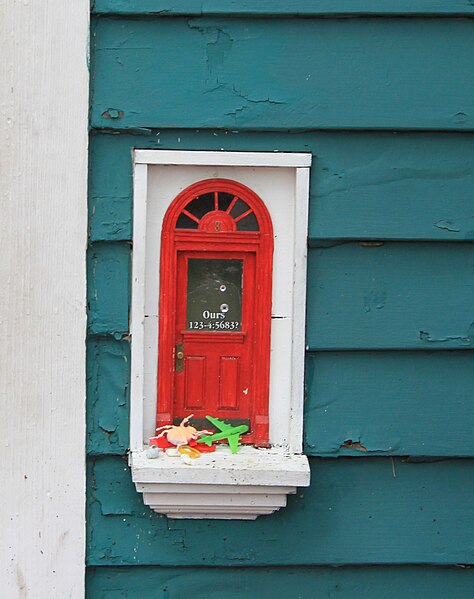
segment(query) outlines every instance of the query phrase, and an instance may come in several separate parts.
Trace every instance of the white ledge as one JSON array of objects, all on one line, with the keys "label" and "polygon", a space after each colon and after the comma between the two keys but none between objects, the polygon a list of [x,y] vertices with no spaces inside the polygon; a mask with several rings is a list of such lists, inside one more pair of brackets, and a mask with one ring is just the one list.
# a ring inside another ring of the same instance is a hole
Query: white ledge
[{"label": "white ledge", "polygon": [[238,454],[232,455],[227,447],[220,445],[215,453],[202,453],[201,457],[188,463],[162,453],[155,459],[146,458],[146,451],[132,452],[130,459],[133,480],[138,491],[143,494],[145,504],[158,513],[174,518],[247,519],[254,519],[260,515],[268,515],[285,506],[287,495],[296,492],[296,487],[308,486],[310,481],[309,463],[306,456],[286,453],[276,449],[257,449],[253,447],[242,447]]},{"label": "white ledge", "polygon": [[230,166],[271,167],[310,167],[312,157],[310,153],[272,152],[245,152],[211,151],[165,150],[149,150],[137,149],[134,153],[135,164],[173,165]]}]

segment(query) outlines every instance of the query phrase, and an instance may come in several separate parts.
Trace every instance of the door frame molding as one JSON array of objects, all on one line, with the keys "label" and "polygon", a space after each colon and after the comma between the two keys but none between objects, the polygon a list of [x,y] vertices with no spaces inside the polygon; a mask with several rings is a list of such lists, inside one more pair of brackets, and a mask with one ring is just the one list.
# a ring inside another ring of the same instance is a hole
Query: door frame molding
[{"label": "door frame molding", "polygon": [[[303,398],[306,279],[306,260],[310,155],[301,153],[172,151],[168,150],[134,150],[134,209],[131,322],[130,327],[132,344],[131,369],[130,447],[132,452],[143,451],[148,424],[143,415],[150,411],[149,402],[157,400],[146,392],[145,379],[147,375],[146,358],[154,359],[146,329],[157,330],[158,302],[156,298],[156,314],[146,308],[147,298],[151,288],[153,298],[160,285],[156,280],[151,283],[150,277],[159,277],[160,251],[150,237],[161,236],[161,223],[151,216],[151,203],[158,204],[162,219],[177,194],[170,196],[156,191],[156,183],[160,184],[160,174],[166,171],[153,172],[153,167],[192,169],[191,181],[209,178],[209,169],[219,178],[234,178],[250,188],[263,200],[272,218],[275,241],[275,247],[272,324],[272,353],[270,367],[280,377],[270,384],[270,444],[296,454],[302,452]],[[280,168],[286,170],[284,175],[290,183],[287,195],[273,203],[271,194],[267,195],[252,185],[252,177],[267,177],[267,186]],[[288,268],[284,277],[275,275],[276,269]],[[189,178],[183,177],[182,189],[188,187]],[[285,260],[278,261],[277,246]],[[234,169],[238,176],[229,175],[229,168]]]}]

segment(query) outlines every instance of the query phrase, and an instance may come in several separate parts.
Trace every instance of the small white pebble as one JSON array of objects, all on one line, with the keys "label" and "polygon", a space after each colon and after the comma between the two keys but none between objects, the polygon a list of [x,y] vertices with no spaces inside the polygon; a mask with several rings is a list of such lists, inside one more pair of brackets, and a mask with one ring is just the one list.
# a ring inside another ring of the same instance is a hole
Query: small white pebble
[{"label": "small white pebble", "polygon": [[193,460],[189,456],[182,454],[181,455],[181,459],[183,463],[187,465],[191,465],[193,464]]},{"label": "small white pebble", "polygon": [[167,449],[166,450],[166,455],[170,457],[180,457],[180,453],[179,453],[178,449],[174,448],[169,448]]},{"label": "small white pebble", "polygon": [[148,448],[146,452],[146,457],[149,459],[155,459],[159,457],[160,452],[160,448],[159,448],[156,446],[152,446]]}]

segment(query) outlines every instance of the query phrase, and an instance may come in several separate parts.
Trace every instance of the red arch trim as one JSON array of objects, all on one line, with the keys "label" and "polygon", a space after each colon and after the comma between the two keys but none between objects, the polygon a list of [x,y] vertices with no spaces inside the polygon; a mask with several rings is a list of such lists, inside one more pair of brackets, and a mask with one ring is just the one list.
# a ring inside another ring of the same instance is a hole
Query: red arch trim
[{"label": "red arch trim", "polygon": [[[255,214],[260,229],[260,233],[264,235],[273,235],[273,230],[270,216],[265,205],[258,195],[249,188],[241,183],[232,180],[224,179],[214,178],[201,181],[191,185],[184,190],[177,196],[168,209],[163,222],[163,231],[170,232],[176,228],[176,223],[179,216],[182,212],[193,220],[197,219],[191,215],[185,209],[189,202],[199,196],[208,193],[226,192],[234,195],[234,199],[226,212],[229,213],[237,198],[244,200]],[[235,219],[237,221],[242,219],[245,215],[241,215]],[[242,231],[238,233],[246,235],[246,232]]]}]

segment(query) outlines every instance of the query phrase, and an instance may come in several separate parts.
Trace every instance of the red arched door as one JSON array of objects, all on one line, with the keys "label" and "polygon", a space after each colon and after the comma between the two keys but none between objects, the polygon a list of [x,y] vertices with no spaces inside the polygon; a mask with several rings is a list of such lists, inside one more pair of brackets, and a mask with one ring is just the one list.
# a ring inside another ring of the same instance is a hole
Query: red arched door
[{"label": "red arched door", "polygon": [[157,426],[179,421],[193,412],[193,423],[200,428],[210,428],[204,416],[211,415],[235,424],[248,423],[250,431],[242,441],[262,446],[268,445],[268,411],[272,278],[273,234],[271,220],[264,203],[252,190],[237,182],[223,179],[209,179],[192,185],[177,196],[167,211],[162,227],[160,271],[158,390],[157,407]]}]

